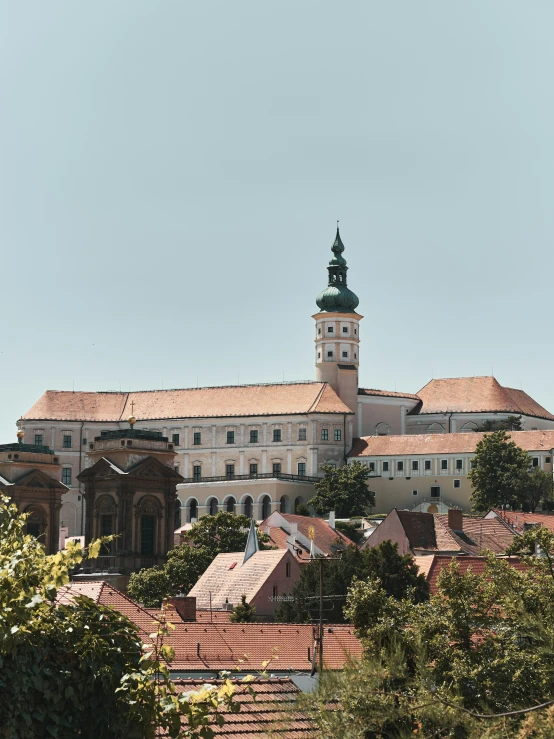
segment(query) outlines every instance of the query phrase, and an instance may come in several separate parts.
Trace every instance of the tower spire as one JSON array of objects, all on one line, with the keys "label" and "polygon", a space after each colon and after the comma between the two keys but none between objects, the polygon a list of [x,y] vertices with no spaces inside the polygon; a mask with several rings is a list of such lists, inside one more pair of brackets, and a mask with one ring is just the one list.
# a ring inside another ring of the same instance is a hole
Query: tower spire
[{"label": "tower spire", "polygon": [[358,297],[347,286],[347,273],[348,269],[346,260],[342,255],[345,249],[340,233],[339,223],[337,220],[337,229],[335,239],[331,248],[333,256],[329,262],[328,269],[328,285],[327,289],[321,292],[316,299],[316,303],[321,310],[327,312],[354,312],[359,302]]}]

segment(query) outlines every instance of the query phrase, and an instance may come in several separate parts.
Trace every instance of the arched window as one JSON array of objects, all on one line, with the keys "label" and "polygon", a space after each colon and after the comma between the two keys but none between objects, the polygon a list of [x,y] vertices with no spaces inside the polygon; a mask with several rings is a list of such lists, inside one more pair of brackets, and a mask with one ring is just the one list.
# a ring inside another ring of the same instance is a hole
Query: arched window
[{"label": "arched window", "polygon": [[215,498],[211,498],[208,503],[208,506],[209,514],[214,516],[217,515],[218,511],[218,500]]},{"label": "arched window", "polygon": [[42,540],[42,543],[45,543],[45,536],[47,517],[42,507],[35,505],[31,505],[26,508],[24,512],[28,514],[28,517],[25,525],[26,533]]},{"label": "arched window", "polygon": [[303,498],[300,496],[299,496],[295,499],[294,506],[294,510],[295,514],[298,513],[298,507],[302,505],[303,505]]},{"label": "arched window", "polygon": [[243,504],[244,515],[245,515],[249,518],[253,518],[253,499],[249,496],[247,496],[244,501]]},{"label": "arched window", "polygon": [[[105,494],[100,496],[95,503],[95,522],[96,536],[100,537],[112,535],[116,533],[116,515],[117,507],[114,498],[110,495]],[[106,555],[111,554],[116,544],[112,541],[102,546],[101,554]]]},{"label": "arched window", "polygon": [[288,496],[285,495],[280,498],[280,511],[281,513],[285,513],[289,512],[289,501]]},{"label": "arched window", "polygon": [[236,501],[234,497],[233,498],[232,496],[227,499],[226,504],[226,512],[235,514],[235,511]]},{"label": "arched window", "polygon": [[461,427],[460,432],[463,433],[474,432],[476,431],[478,427],[476,423],[472,422],[467,422]]},{"label": "arched window", "polygon": [[191,523],[198,520],[198,501],[195,499],[191,499],[188,504],[187,518],[187,522]]},{"label": "arched window", "polygon": [[148,557],[152,557],[156,554],[159,543],[157,534],[158,524],[162,514],[160,502],[154,496],[145,496],[138,502],[139,532],[139,548],[141,556]]},{"label": "arched window", "polygon": [[441,424],[437,423],[433,423],[427,428],[427,433],[432,434],[440,434],[445,432],[444,428]]},{"label": "arched window", "polygon": [[260,505],[261,519],[264,520],[270,516],[271,512],[271,498],[266,494],[261,500]]}]

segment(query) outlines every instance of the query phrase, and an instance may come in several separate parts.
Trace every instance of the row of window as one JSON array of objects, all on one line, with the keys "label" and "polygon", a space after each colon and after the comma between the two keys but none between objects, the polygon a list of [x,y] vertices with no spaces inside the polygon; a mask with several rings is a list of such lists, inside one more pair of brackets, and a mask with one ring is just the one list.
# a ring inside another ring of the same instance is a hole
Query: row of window
[{"label": "row of window", "polygon": [[[392,471],[393,462],[382,461],[382,473]],[[449,471],[449,459],[440,459],[440,471]],[[461,473],[464,468],[463,459],[455,459],[455,471]],[[411,460],[411,466],[410,468],[412,472],[417,472],[421,469],[419,460]],[[403,460],[396,461],[396,472],[405,472],[405,464]],[[423,467],[424,471],[432,471],[432,460],[424,460]],[[376,462],[369,462],[368,465],[370,472],[376,472]],[[535,456],[532,460],[532,467],[539,467],[539,458]],[[551,457],[545,457],[545,463],[551,463]],[[473,460],[470,460],[470,467],[473,467]]]},{"label": "row of window", "polygon": [[[327,329],[327,334],[334,334],[334,327],[332,326],[328,326]],[[342,327],[342,332],[343,334],[347,334],[349,333],[349,329],[346,325]],[[318,336],[322,336],[322,331],[321,327],[318,327]],[[354,328],[354,335],[357,335],[357,328]]]},{"label": "row of window", "polygon": [[[197,482],[202,480],[202,465],[193,465],[193,480]],[[235,475],[235,465],[230,463],[226,465],[226,475],[227,479],[234,479]],[[259,473],[259,468],[257,463],[251,463],[249,466],[249,473],[251,477],[256,477]],[[299,462],[297,466],[297,474],[300,476],[306,476],[306,462]],[[282,470],[281,463],[273,463],[272,468],[272,473],[276,475],[281,474]]]},{"label": "row of window", "polygon": [[[332,359],[335,353],[331,350],[327,350],[327,357],[328,359]],[[348,351],[342,351],[342,357],[343,359],[347,359],[349,358]],[[318,351],[317,356],[318,360],[322,359],[321,358],[321,353],[322,352]],[[354,359],[357,359],[357,354],[358,353],[354,352]]]}]

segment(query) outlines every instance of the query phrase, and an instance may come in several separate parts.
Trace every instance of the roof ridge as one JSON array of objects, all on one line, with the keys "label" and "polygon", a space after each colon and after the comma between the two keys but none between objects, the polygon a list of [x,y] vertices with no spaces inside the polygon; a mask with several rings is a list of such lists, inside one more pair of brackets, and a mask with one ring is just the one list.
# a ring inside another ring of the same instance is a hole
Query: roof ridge
[{"label": "roof ridge", "polygon": [[308,413],[312,412],[312,411],[317,405],[318,404],[325,389],[328,384],[327,382],[323,382],[319,392],[316,398],[312,404],[309,408],[307,412]]},{"label": "roof ridge", "polygon": [[52,393],[83,394],[98,395],[103,394],[127,396],[138,393],[158,393],[179,392],[185,390],[193,391],[211,389],[221,389],[243,387],[264,387],[286,385],[301,385],[320,384],[320,382],[313,380],[308,380],[288,381],[284,380],[282,381],[263,383],[248,383],[208,386],[190,387],[183,387],[159,389],[154,388],[125,391],[107,390],[101,390],[97,391],[91,390],[59,390],[49,389],[44,391],[44,393]]}]

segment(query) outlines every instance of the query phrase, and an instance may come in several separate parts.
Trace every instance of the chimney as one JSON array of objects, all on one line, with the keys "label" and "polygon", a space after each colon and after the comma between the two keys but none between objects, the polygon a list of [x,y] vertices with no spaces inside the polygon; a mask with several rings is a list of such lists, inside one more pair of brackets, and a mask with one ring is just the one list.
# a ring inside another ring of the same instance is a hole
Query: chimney
[{"label": "chimney", "polygon": [[448,511],[448,528],[452,530],[459,531],[463,531],[463,513],[461,509],[457,508],[450,508]]},{"label": "chimney", "polygon": [[297,523],[291,523],[290,526],[290,534],[292,546],[294,547],[296,546],[298,527]]},{"label": "chimney", "polygon": [[183,622],[196,622],[196,597],[192,596],[177,595],[175,596],[164,599],[165,604],[173,606],[175,610]]},{"label": "chimney", "polygon": [[328,524],[334,531],[335,529],[335,511],[330,511],[329,514]]}]

